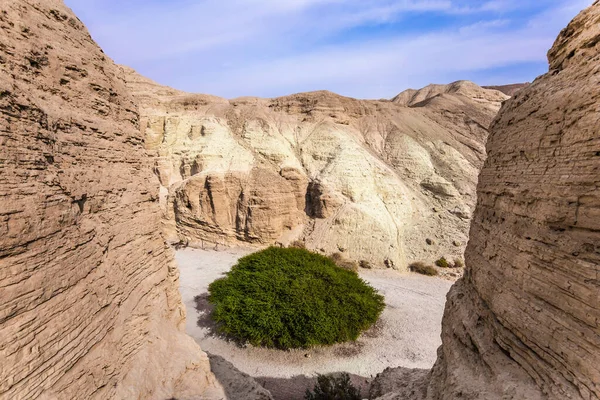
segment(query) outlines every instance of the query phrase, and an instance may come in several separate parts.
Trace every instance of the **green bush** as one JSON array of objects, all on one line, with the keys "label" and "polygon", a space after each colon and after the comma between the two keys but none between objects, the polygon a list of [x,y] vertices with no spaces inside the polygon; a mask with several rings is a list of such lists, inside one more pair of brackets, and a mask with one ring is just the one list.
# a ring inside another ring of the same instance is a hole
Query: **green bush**
[{"label": "green bush", "polygon": [[362,400],[360,390],[353,386],[347,373],[344,373],[336,377],[332,375],[319,375],[317,379],[318,381],[317,385],[315,385],[313,393],[307,389],[305,396],[305,400]]},{"label": "green bush", "polygon": [[341,269],[329,258],[298,248],[276,248],[272,247],[240,259],[227,276],[212,283],[209,287],[209,300],[215,307],[212,317],[219,325],[222,332],[255,345],[285,349],[294,348],[306,348],[318,345],[327,345],[357,339],[361,332],[367,329],[375,323],[385,306],[383,297],[354,273]]},{"label": "green bush", "polygon": [[431,265],[427,265],[421,262],[415,262],[409,266],[409,269],[413,272],[429,276],[436,276],[438,275],[438,271],[432,266]]},{"label": "green bush", "polygon": [[448,262],[445,258],[446,257],[442,257],[435,262],[435,263],[438,267],[443,268],[450,268],[450,264]]}]

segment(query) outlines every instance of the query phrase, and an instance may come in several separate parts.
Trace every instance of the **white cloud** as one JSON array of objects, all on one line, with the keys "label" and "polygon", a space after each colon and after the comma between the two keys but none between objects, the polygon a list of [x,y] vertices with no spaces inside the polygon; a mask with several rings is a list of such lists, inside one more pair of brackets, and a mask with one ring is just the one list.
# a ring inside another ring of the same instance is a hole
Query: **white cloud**
[{"label": "white cloud", "polygon": [[[172,1],[145,0],[66,0],[89,26],[93,36],[117,62],[128,64],[158,81],[184,90],[207,92],[230,97],[241,95],[281,95],[296,91],[327,89],[358,97],[391,97],[403,88],[468,77],[480,71],[491,70],[520,63],[544,62],[546,52],[559,31],[577,11],[590,4],[593,0],[539,0],[534,3],[520,0],[372,0],[179,0]],[[413,26],[416,19],[423,25]],[[443,21],[445,26],[437,26],[438,21]],[[524,21],[521,15],[529,15]]]}]

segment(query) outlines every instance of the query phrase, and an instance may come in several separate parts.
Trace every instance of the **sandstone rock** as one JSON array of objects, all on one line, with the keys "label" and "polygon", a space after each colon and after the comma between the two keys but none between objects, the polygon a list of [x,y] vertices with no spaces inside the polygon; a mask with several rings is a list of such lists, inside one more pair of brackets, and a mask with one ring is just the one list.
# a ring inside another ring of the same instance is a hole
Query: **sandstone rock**
[{"label": "sandstone rock", "polygon": [[527,83],[512,84],[495,86],[483,86],[483,88],[488,89],[497,90],[507,95],[512,97],[518,93],[518,92],[524,88],[528,87],[531,83],[529,82],[525,82]]},{"label": "sandstone rock", "polygon": [[422,369],[392,368],[387,368],[375,378],[371,385],[369,392],[369,399],[376,399],[397,398],[406,399],[422,399],[426,396],[427,384],[430,378],[430,371]]},{"label": "sandstone rock", "polygon": [[491,105],[495,102],[501,102],[507,99],[505,95],[497,90],[493,89],[485,89],[469,81],[459,81],[446,85],[433,84],[419,90],[409,89],[401,93],[392,99],[393,102],[408,106],[416,106],[423,105],[423,103],[440,96],[448,94],[459,94],[469,98],[472,100],[480,102],[487,106]]},{"label": "sandstone rock", "polygon": [[211,354],[209,355],[211,370],[223,385],[228,400],[273,400],[272,396],[267,390],[257,383],[255,379],[235,368],[235,366],[221,357],[216,355]]},{"label": "sandstone rock", "polygon": [[[288,244],[296,240],[303,240],[309,249],[321,249],[329,255],[344,247],[346,257],[355,261],[365,260],[380,268],[390,264],[401,270],[414,260],[432,261],[435,251],[461,257],[465,246],[456,247],[441,241],[430,251],[422,248],[426,236],[436,237],[440,232],[466,243],[470,215],[475,204],[475,189],[478,171],[483,164],[488,127],[506,96],[497,91],[485,90],[468,81],[436,87],[408,102],[395,101],[360,101],[325,92],[304,93],[273,99],[243,98],[230,101],[203,95],[191,95],[160,86],[124,67],[129,87],[139,102],[142,116],[141,125],[149,150],[155,154],[156,172],[162,184],[161,200],[167,235],[170,241],[204,245],[211,243],[236,245],[240,241],[261,246],[276,243]],[[436,209],[454,211],[439,218],[432,218]]]},{"label": "sandstone rock", "polygon": [[[454,286],[449,295],[443,323],[442,346],[428,382],[423,382],[417,399],[600,399],[600,393],[600,197],[600,143],[598,111],[600,107],[600,1],[596,2],[578,16],[561,33],[549,53],[550,71],[506,103],[492,127],[488,148],[488,157],[480,177],[477,205],[466,255],[466,276]],[[400,392],[386,394],[384,398],[404,398]]]},{"label": "sandstone rock", "polygon": [[116,67],[93,42],[82,23],[58,0],[5,0],[0,4],[0,294],[0,399],[167,399],[221,398],[223,393],[209,369],[208,357],[182,332],[185,315],[178,290],[178,273],[171,253],[159,232],[158,184],[143,149],[136,108]]}]

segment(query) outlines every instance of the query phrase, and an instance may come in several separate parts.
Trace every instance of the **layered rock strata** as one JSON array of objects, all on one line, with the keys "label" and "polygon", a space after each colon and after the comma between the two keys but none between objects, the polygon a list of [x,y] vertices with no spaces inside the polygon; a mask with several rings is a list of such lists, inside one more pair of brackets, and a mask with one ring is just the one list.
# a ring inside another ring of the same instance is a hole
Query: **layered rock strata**
[{"label": "layered rock strata", "polygon": [[4,0],[0,5],[0,394],[1,399],[166,399],[174,396],[180,399],[221,398],[223,393],[210,371],[208,357],[182,332],[185,315],[178,290],[178,274],[172,255],[160,233],[158,183],[144,150],[137,111],[117,68],[95,44],[80,21],[58,0]]},{"label": "layered rock strata", "polygon": [[[465,277],[450,291],[443,323],[442,344],[437,362],[424,386],[414,389],[415,399],[600,399],[600,50],[600,2],[596,1],[592,6],[577,16],[559,36],[549,53],[550,70],[506,103],[492,126],[488,147],[488,158],[480,176],[477,205],[466,255],[467,268]],[[414,383],[404,371],[398,371],[396,386],[403,389],[387,393],[383,399],[404,398],[408,384]]]},{"label": "layered rock strata", "polygon": [[474,206],[477,175],[484,162],[488,126],[507,96],[497,91],[483,89],[472,83],[463,81],[448,85],[434,85],[420,91],[406,91],[392,101],[361,101],[326,92],[303,93],[275,99],[243,98],[229,100],[203,95],[194,95],[163,87],[124,67],[130,89],[140,103],[141,125],[148,149],[156,155],[156,172],[162,184],[162,200],[166,231],[170,240],[206,246],[246,243],[261,245],[302,240],[308,248],[330,254],[340,252],[348,259],[367,261],[377,267],[405,268],[410,261],[433,261],[441,256],[462,257],[472,210]]}]

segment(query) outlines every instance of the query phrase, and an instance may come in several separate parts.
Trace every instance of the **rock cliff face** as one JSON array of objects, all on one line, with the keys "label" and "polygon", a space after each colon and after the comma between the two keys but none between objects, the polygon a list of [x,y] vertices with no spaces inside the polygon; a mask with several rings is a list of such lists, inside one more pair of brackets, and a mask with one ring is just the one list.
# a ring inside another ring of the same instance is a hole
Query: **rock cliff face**
[{"label": "rock cliff face", "polygon": [[[443,345],[439,351],[439,358],[425,386],[412,388],[415,399],[600,399],[600,45],[600,1],[577,16],[563,31],[549,53],[550,71],[506,103],[492,127],[488,147],[488,157],[480,177],[477,205],[466,255],[467,267],[466,275],[450,292],[443,324]],[[405,373],[403,378],[396,377],[397,389],[383,398],[403,398],[410,386],[403,384],[411,378]]]},{"label": "rock cliff face", "polygon": [[160,235],[158,186],[142,144],[136,108],[115,65],[97,47],[79,20],[58,0],[5,0],[0,3],[0,336],[0,399],[149,399],[219,397],[223,393],[210,372],[207,356],[181,331],[185,317],[178,290],[178,274],[171,252]]},{"label": "rock cliff face", "polygon": [[368,261],[379,267],[405,268],[408,262],[416,260],[432,261],[442,256],[461,257],[464,250],[471,213],[474,206],[477,175],[483,164],[488,127],[506,96],[498,91],[485,90],[470,82],[431,86],[421,91],[407,91],[391,101],[360,101],[325,92],[304,93],[275,99],[244,98],[229,100],[203,95],[192,95],[161,86],[124,67],[130,89],[140,103],[141,125],[148,149],[156,154],[156,172],[162,184],[162,200],[166,230],[170,240],[206,245],[242,242],[264,245],[279,242],[285,244],[300,239],[310,248],[329,254],[342,252],[347,259]]}]

